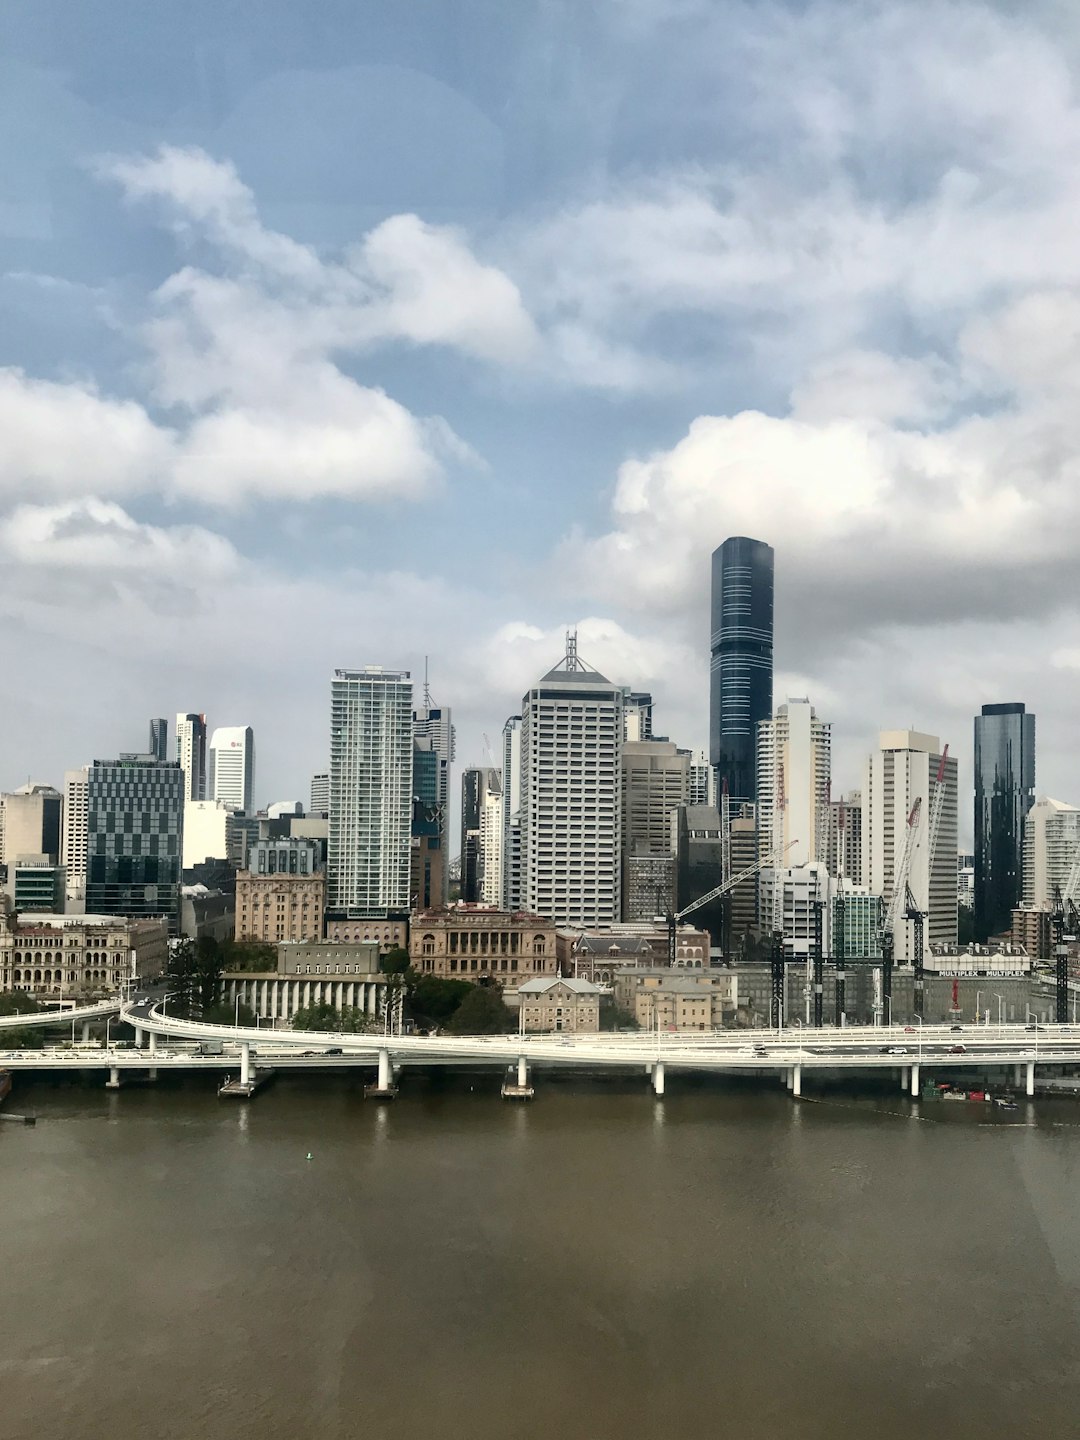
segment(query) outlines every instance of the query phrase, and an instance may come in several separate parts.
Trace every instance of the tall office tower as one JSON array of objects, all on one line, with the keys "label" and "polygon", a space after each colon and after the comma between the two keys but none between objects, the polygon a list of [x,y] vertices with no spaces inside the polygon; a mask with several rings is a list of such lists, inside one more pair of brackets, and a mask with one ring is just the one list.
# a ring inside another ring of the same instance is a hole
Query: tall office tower
[{"label": "tall office tower", "polygon": [[670,741],[626,741],[621,756],[623,920],[647,920],[671,911],[674,904],[675,859],[672,843],[672,816],[679,807],[688,804],[690,757]]},{"label": "tall office tower", "polygon": [[168,745],[168,723],[165,717],[150,719],[149,740],[149,752],[156,760],[165,761],[168,757],[167,749]]},{"label": "tall office tower", "polygon": [[342,918],[379,918],[408,912],[413,791],[412,685],[409,672],[373,667],[334,670],[331,687],[331,742],[327,904],[329,913]]},{"label": "tall office tower", "polygon": [[56,863],[61,851],[61,821],[63,798],[57,790],[46,784],[29,783],[2,797],[4,816],[2,862],[10,865],[24,856],[49,857]]},{"label": "tall office tower", "polygon": [[249,815],[253,812],[253,791],[255,756],[253,732],[250,726],[216,728],[210,739],[207,784],[207,798],[220,801]]},{"label": "tall office tower", "polygon": [[1012,909],[1019,904],[1023,887],[1024,819],[1034,803],[1035,771],[1035,716],[1026,712],[1023,703],[986,704],[974,721],[975,853],[974,927],[977,941],[1010,930]]},{"label": "tall office tower", "polygon": [[863,882],[862,820],[863,816],[861,791],[849,791],[841,799],[831,800],[828,808],[826,850],[825,859],[829,874],[834,877],[842,877],[858,888]]},{"label": "tall office tower", "polygon": [[708,753],[703,748],[690,751],[683,751],[689,758],[688,786],[689,786],[687,803],[693,805],[718,805],[715,781],[715,772],[709,761]]},{"label": "tall office tower", "polygon": [[521,764],[522,716],[510,716],[504,724],[502,735],[502,772],[503,875],[501,907],[513,913],[522,909],[521,838],[522,771]]},{"label": "tall office tower", "polygon": [[774,549],[763,542],[735,536],[725,541],[712,555],[711,628],[710,761],[716,771],[718,792],[726,779],[731,802],[754,801],[757,724],[772,717]]},{"label": "tall office tower", "polygon": [[89,766],[65,772],[61,843],[61,862],[65,869],[66,881],[66,904],[73,914],[85,899],[87,855],[88,776]]},{"label": "tall office tower", "polygon": [[479,835],[480,865],[480,901],[484,904],[502,908],[503,861],[502,796],[501,778],[497,770],[491,770],[481,805]]},{"label": "tall office tower", "polygon": [[[426,663],[422,703],[413,713],[413,733],[415,738],[427,738],[431,743],[432,753],[437,757],[438,803],[438,841],[444,856],[448,856],[450,848],[450,817],[451,773],[456,751],[456,734],[452,721],[451,708],[433,705],[427,676]],[[436,903],[445,903],[447,896],[448,866],[444,865],[441,871],[443,891]]]},{"label": "tall office tower", "polygon": [[440,802],[440,761],[430,736],[413,735],[413,796],[409,887],[410,907],[413,911],[441,907],[444,903],[446,879],[445,850],[443,843],[443,812]]},{"label": "tall office tower", "polygon": [[824,861],[831,776],[831,724],[820,720],[808,699],[791,699],[777,708],[774,718],[760,722],[757,737],[757,815],[759,831],[759,853],[762,859],[778,847],[785,852],[778,863],[781,868],[795,868]]},{"label": "tall office tower", "polygon": [[234,851],[234,810],[219,800],[187,801],[184,806],[183,827],[182,866],[185,871],[208,862],[226,860]]},{"label": "tall office tower", "polygon": [[206,750],[207,732],[205,715],[194,713],[176,713],[176,756],[185,777],[185,800],[202,800],[210,797],[207,788],[206,765],[207,761]]},{"label": "tall office tower", "polygon": [[635,692],[627,690],[624,696],[624,740],[631,742],[647,741],[653,739],[653,696],[646,692]]},{"label": "tall office tower", "polygon": [[[957,843],[957,763],[953,756],[946,758],[942,783],[946,786],[940,827],[932,869],[928,859],[929,822],[942,754],[938,737],[907,730],[881,731],[878,749],[868,758],[863,789],[863,819],[864,885],[871,894],[880,895],[888,907],[909,818],[916,800],[921,800],[917,842],[912,854],[909,882],[916,907],[926,916],[925,943],[957,943],[956,863]],[[894,959],[899,962],[911,961],[911,926],[901,918],[894,939]]]},{"label": "tall office tower", "polygon": [[329,813],[330,773],[320,773],[312,775],[310,790],[310,799],[309,816],[314,817],[321,816],[326,817]]},{"label": "tall office tower", "polygon": [[522,707],[522,863],[524,909],[562,925],[603,927],[619,921],[621,913],[620,856],[621,849],[620,756],[623,732],[623,691],[579,659],[575,632],[568,634],[565,658],[524,695]]},{"label": "tall office tower", "polygon": [[123,754],[116,760],[94,760],[87,775],[87,854],[86,913],[137,918],[166,917],[171,935],[179,934],[185,779],[179,762],[159,761],[147,754]]},{"label": "tall office tower", "polygon": [[[687,805],[679,807],[672,818],[672,843],[676,860],[676,911],[681,910],[719,886],[723,872],[723,851],[720,813],[715,807]],[[723,950],[725,921],[723,900],[713,900],[693,913],[692,922],[698,929],[709,932],[712,948],[719,953]]]},{"label": "tall office tower", "polygon": [[1054,900],[1055,886],[1064,894],[1072,866],[1080,850],[1080,808],[1048,797],[1041,797],[1029,810],[1025,819],[1023,859],[1023,900],[1025,905],[1040,909],[1049,908]]},{"label": "tall office tower", "polygon": [[492,797],[497,797],[501,814],[501,787],[499,771],[491,767],[468,767],[462,773],[462,801],[460,843],[461,887],[461,899],[467,903],[481,903],[485,889],[501,889],[501,880],[497,885],[492,875],[485,876],[482,840],[482,826],[485,810],[492,802]]}]

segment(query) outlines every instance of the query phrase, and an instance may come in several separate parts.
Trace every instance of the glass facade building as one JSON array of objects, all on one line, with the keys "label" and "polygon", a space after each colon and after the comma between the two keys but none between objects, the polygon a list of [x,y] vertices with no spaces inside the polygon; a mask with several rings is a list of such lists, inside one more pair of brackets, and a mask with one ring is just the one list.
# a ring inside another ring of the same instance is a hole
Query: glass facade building
[{"label": "glass facade building", "polygon": [[89,768],[87,779],[87,856],[86,913],[142,918],[165,916],[171,935],[179,933],[184,793],[184,773],[178,762],[159,761],[148,755],[121,756],[118,760],[96,761]]},{"label": "glass facade building", "polygon": [[974,865],[974,922],[976,938],[980,940],[1010,930],[1012,908],[1021,903],[1024,867],[1024,821],[1035,800],[1035,717],[1020,703],[986,704],[974,721],[975,848]]},{"label": "glass facade building", "polygon": [[725,779],[732,801],[753,801],[756,797],[755,765],[757,724],[772,717],[774,552],[768,544],[741,536],[727,539],[712,555],[710,729],[710,762],[716,769],[718,794]]}]

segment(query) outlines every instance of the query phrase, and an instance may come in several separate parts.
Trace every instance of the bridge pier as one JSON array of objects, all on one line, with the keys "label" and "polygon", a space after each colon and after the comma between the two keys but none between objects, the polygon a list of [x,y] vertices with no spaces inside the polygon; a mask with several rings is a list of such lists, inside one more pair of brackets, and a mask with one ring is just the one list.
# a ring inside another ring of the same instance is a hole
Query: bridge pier
[{"label": "bridge pier", "polygon": [[520,1055],[517,1060],[516,1083],[504,1082],[501,1091],[502,1099],[531,1100],[534,1096],[534,1089],[529,1083],[528,1064],[526,1056]]},{"label": "bridge pier", "polygon": [[652,1069],[652,1082],[655,1095],[659,1097],[663,1096],[665,1092],[665,1075],[663,1062],[657,1060]]},{"label": "bridge pier", "polygon": [[801,1064],[797,1064],[792,1067],[791,1076],[791,1089],[794,1098],[801,1098]]},{"label": "bridge pier", "polygon": [[918,1098],[920,1091],[920,1067],[917,1063],[910,1066],[910,1093],[913,1098]]},{"label": "bridge pier", "polygon": [[1019,1087],[1024,1081],[1024,1067],[1021,1063],[1013,1066],[1013,1081],[1015,1086]]},{"label": "bridge pier", "polygon": [[790,1092],[793,1088],[793,1074],[791,1070],[785,1069],[783,1073],[783,1076],[786,1089]]},{"label": "bridge pier", "polygon": [[[241,1085],[246,1086],[250,1084],[251,1076],[250,1042],[242,1042],[241,1049],[240,1081]],[[151,1048],[153,1049],[153,1041],[154,1037],[152,1035],[151,1040]]]},{"label": "bridge pier", "polygon": [[154,1032],[149,1032],[149,1050],[151,1054],[157,1053],[158,1035]]},{"label": "bridge pier", "polygon": [[81,1034],[81,1042],[84,1046],[89,1044],[90,1038],[90,1021],[84,1021],[82,1025]]},{"label": "bridge pier", "polygon": [[1035,1073],[1035,1064],[1033,1060],[1026,1062],[1026,1095],[1033,1098],[1035,1091],[1034,1081]]},{"label": "bridge pier", "polygon": [[378,1053],[378,1074],[376,1084],[365,1087],[365,1096],[370,1098],[385,1099],[392,1099],[396,1094],[396,1089],[393,1083],[393,1073],[389,1051],[381,1048]]},{"label": "bridge pier", "polygon": [[909,1088],[910,1078],[910,1067],[905,1066],[900,1069],[900,1086],[902,1093],[907,1093]]},{"label": "bridge pier", "polygon": [[121,1089],[121,1082],[119,1068],[115,1066],[111,1066],[109,1073],[109,1077],[106,1083],[106,1088],[116,1090]]},{"label": "bridge pier", "polygon": [[142,1048],[144,1043],[145,1033],[142,1026],[136,1024],[134,1027],[134,1043],[136,1048]]}]

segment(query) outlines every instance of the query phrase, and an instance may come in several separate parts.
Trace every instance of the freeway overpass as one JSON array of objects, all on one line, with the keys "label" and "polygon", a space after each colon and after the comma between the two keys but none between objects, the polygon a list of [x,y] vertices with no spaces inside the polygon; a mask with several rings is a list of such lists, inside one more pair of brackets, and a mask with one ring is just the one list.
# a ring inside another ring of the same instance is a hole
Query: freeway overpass
[{"label": "freeway overpass", "polygon": [[88,1024],[92,1021],[118,1017],[124,1003],[118,998],[88,1006],[66,1009],[0,1016],[0,1030],[21,1030],[76,1023]]}]

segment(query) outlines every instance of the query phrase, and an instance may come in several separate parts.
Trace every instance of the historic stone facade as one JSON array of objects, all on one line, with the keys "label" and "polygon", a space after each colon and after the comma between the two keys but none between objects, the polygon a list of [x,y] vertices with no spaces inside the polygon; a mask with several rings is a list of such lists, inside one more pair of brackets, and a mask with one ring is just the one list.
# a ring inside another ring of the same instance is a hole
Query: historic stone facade
[{"label": "historic stone facade", "polygon": [[481,907],[456,906],[445,910],[429,910],[418,913],[411,919],[410,960],[414,970],[443,977],[477,980],[487,976],[501,984],[514,986],[522,979],[556,973],[556,930],[552,923],[529,913],[500,911]]},{"label": "historic stone facade", "polygon": [[135,980],[158,976],[165,968],[168,956],[166,919],[130,920],[124,917],[33,914],[24,919],[0,915],[0,990],[18,990],[42,997],[86,998],[117,995]]}]

